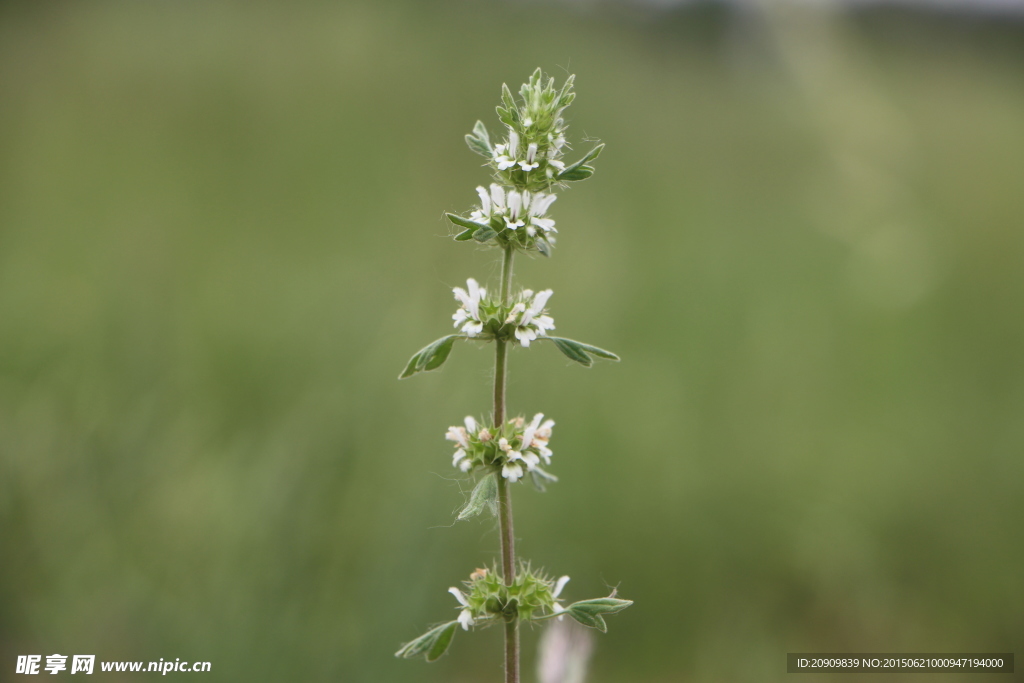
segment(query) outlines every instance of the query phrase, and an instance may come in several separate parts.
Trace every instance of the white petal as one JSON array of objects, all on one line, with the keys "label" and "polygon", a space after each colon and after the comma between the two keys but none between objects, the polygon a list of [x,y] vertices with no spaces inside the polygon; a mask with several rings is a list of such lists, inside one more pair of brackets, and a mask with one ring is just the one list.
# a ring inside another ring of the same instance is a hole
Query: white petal
[{"label": "white petal", "polygon": [[457,619],[462,626],[464,630],[468,631],[470,626],[474,624],[474,620],[471,613],[469,609],[463,609],[460,613]]},{"label": "white petal", "polygon": [[503,187],[497,184],[490,184],[490,190],[491,198],[495,209],[499,211],[505,209],[505,193]]},{"label": "white petal", "polygon": [[509,154],[512,158],[516,157],[518,153],[519,137],[518,133],[514,131],[510,131],[509,136]]},{"label": "white petal", "polygon": [[487,189],[479,185],[476,189],[481,201],[481,212],[488,215],[491,213],[491,204]]},{"label": "white petal", "polygon": [[445,438],[449,440],[457,442],[463,449],[468,447],[467,437],[464,428],[453,426],[449,428]]},{"label": "white petal", "polygon": [[471,469],[472,465],[472,460],[468,458],[460,462],[459,469],[463,472],[467,472]]},{"label": "white petal", "polygon": [[510,464],[505,464],[502,469],[502,474],[504,478],[508,479],[511,483],[515,483],[523,474],[521,466],[515,463]]},{"label": "white petal", "polygon": [[462,592],[458,588],[454,587],[450,587],[448,591],[450,593],[457,599],[459,603],[465,607],[469,607],[468,602]]},{"label": "white petal", "polygon": [[466,416],[464,423],[468,432],[477,432],[477,424],[475,420],[472,416]]},{"label": "white petal", "polygon": [[471,321],[466,323],[462,328],[462,331],[466,333],[468,336],[473,337],[479,334],[483,329],[483,324],[478,322]]},{"label": "white petal", "polygon": [[566,575],[559,578],[552,593],[553,597],[557,598],[560,594],[564,587],[570,580],[569,576]]},{"label": "white petal", "polygon": [[553,290],[549,289],[537,293],[529,309],[536,315],[540,313],[553,293]]},{"label": "white petal", "polygon": [[522,208],[522,195],[517,191],[510,191],[508,194],[508,204],[510,216],[513,220],[519,219],[518,218]]},{"label": "white petal", "polygon": [[465,451],[461,447],[455,451],[453,459],[453,466],[457,466],[467,455]]},{"label": "white petal", "polygon": [[532,164],[535,160],[538,147],[536,143],[530,143],[528,146],[526,156],[527,161]]}]

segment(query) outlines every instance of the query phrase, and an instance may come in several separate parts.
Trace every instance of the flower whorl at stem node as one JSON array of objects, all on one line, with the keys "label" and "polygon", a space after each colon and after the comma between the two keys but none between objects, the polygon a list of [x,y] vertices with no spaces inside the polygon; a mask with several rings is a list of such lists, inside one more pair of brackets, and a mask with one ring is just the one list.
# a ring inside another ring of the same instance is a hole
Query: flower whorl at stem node
[{"label": "flower whorl at stem node", "polygon": [[512,484],[530,474],[535,484],[542,489],[543,481],[557,481],[556,477],[540,467],[541,462],[549,467],[553,453],[548,446],[555,422],[551,419],[545,420],[543,413],[537,413],[529,424],[523,417],[512,418],[499,428],[492,425],[482,425],[470,416],[465,417],[464,426],[451,426],[444,437],[454,442],[455,450],[452,464],[463,472],[470,472],[480,468],[488,468],[499,473]]},{"label": "flower whorl at stem node", "polygon": [[455,299],[461,303],[460,307],[453,315],[454,326],[469,337],[487,341],[497,339],[519,343],[522,347],[529,347],[530,343],[555,328],[554,321],[545,311],[545,306],[554,291],[547,289],[535,294],[532,290],[524,289],[512,298],[511,304],[507,305],[498,298],[489,298],[486,291],[471,277],[467,282],[467,290],[460,287],[453,288]]}]

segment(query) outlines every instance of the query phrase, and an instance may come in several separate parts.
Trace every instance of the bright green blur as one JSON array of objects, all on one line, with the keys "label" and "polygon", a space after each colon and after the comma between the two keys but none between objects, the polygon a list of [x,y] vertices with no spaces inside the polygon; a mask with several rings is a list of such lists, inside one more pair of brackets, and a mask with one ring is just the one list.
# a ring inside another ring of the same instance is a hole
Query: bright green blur
[{"label": "bright green blur", "polygon": [[[448,588],[498,557],[494,522],[452,522],[470,487],[457,479],[445,428],[489,411],[491,349],[458,343],[442,372],[395,381],[410,354],[451,330],[452,287],[472,277],[495,284],[498,253],[451,242],[443,211],[467,212],[488,177],[462,139],[479,118],[494,132],[501,82],[517,87],[537,65],[558,78],[577,73],[567,162],[587,150],[586,135],[608,143],[594,178],[563,194],[551,210],[560,231],[554,258],[517,261],[519,283],[556,291],[548,306],[561,334],[614,350],[625,360],[583,370],[543,343],[511,354],[510,411],[553,416],[556,483],[546,495],[515,487],[515,528],[521,554],[554,575],[569,574],[568,600],[619,592],[635,602],[599,636],[591,683],[786,681],[785,652],[1010,652],[1024,640],[1024,75],[1023,27],[893,15],[849,22],[801,13],[762,17],[698,10],[655,18],[536,2],[362,2],[302,5],[187,2],[26,3],[0,6],[0,678],[7,680],[18,654],[97,654],[98,660],[210,660],[202,681],[481,682],[501,680],[500,629],[457,635],[450,654],[434,665],[392,658],[399,645],[458,612]],[[526,632],[524,668],[531,682],[537,633]]]}]

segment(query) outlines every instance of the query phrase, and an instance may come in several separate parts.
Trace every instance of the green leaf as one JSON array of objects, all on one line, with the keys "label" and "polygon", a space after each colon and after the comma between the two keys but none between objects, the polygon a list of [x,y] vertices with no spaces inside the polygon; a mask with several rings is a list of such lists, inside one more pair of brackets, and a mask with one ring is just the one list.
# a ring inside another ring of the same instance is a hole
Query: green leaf
[{"label": "green leaf", "polygon": [[559,94],[558,100],[561,107],[564,107],[569,105],[574,97],[574,93],[571,93],[575,77],[574,75],[570,75],[565,82]]},{"label": "green leaf", "polygon": [[476,136],[479,139],[487,145],[489,150],[491,147],[489,134],[483,122],[478,120],[473,128],[473,132]]},{"label": "green leaf", "polygon": [[458,622],[451,621],[434,628],[410,642],[402,646],[395,656],[405,658],[412,658],[426,653],[427,661],[434,661],[446,651],[452,641]]},{"label": "green leaf", "polygon": [[570,607],[582,612],[593,615],[604,614],[614,614],[620,612],[633,604],[632,600],[624,600],[612,597],[601,598],[579,601],[570,605]]},{"label": "green leaf", "polygon": [[498,490],[496,474],[492,472],[481,479],[472,492],[469,501],[459,514],[457,519],[462,520],[477,516],[487,508],[495,517],[497,513],[497,506]]},{"label": "green leaf", "polygon": [[472,133],[465,136],[466,141],[471,150],[489,159],[493,157],[493,151],[486,128],[481,121],[477,121]]},{"label": "green leaf", "polygon": [[414,354],[401,374],[398,379],[404,379],[420,372],[433,370],[441,366],[447,359],[451,351],[454,340],[460,337],[460,335],[450,335],[437,340]]},{"label": "green leaf", "polygon": [[598,347],[573,340],[556,337],[545,337],[555,343],[558,349],[570,359],[587,367],[591,366],[593,362],[591,355],[608,360],[619,361],[620,359],[616,354]]},{"label": "green leaf", "polygon": [[484,227],[476,231],[473,236],[475,240],[481,243],[485,243],[497,235],[497,233],[489,226],[484,226]]},{"label": "green leaf", "polygon": [[549,337],[560,351],[570,359],[587,367],[591,366],[593,362],[591,358],[582,350],[575,341],[554,337]]},{"label": "green leaf", "polygon": [[615,361],[621,361],[620,357],[612,352],[587,344],[579,342],[575,342],[578,346],[586,352],[603,359]]},{"label": "green leaf", "polygon": [[558,180],[575,181],[586,179],[593,175],[595,169],[587,164],[598,157],[605,147],[604,142],[595,147],[582,158],[576,162],[566,167],[557,177]]},{"label": "green leaf", "polygon": [[633,601],[619,599],[611,597],[581,601],[571,604],[566,610],[569,615],[583,625],[598,629],[602,632],[607,632],[607,626],[602,615],[617,613],[632,605]]},{"label": "green leaf", "polygon": [[493,154],[491,150],[490,146],[471,134],[466,134],[464,138],[468,147],[474,152],[486,158],[492,158]]},{"label": "green leaf", "polygon": [[476,231],[482,228],[486,228],[490,229],[490,226],[486,224],[477,222],[451,213],[446,213],[445,215],[449,221],[458,226]]},{"label": "green leaf", "polygon": [[583,165],[571,168],[567,168],[558,175],[557,179],[561,181],[578,181],[587,179],[593,175],[595,170],[594,168],[588,165]]},{"label": "green leaf", "polygon": [[502,102],[503,106],[513,120],[518,120],[518,111],[513,94],[507,84],[502,84]]},{"label": "green leaf", "polygon": [[538,250],[542,255],[546,257],[550,257],[551,253],[551,245],[545,240],[539,237],[536,241],[536,245]]},{"label": "green leaf", "polygon": [[433,644],[426,655],[426,661],[431,662],[435,661],[441,657],[448,649],[452,641],[458,625],[458,621],[454,621],[448,623],[435,639]]},{"label": "green leaf", "polygon": [[607,626],[603,619],[600,615],[593,615],[583,612],[576,611],[571,607],[565,611],[574,619],[581,624],[588,627],[597,629],[603,633],[607,633]]},{"label": "green leaf", "polygon": [[454,237],[455,241],[466,241],[472,238],[475,230],[471,229],[467,229]]}]

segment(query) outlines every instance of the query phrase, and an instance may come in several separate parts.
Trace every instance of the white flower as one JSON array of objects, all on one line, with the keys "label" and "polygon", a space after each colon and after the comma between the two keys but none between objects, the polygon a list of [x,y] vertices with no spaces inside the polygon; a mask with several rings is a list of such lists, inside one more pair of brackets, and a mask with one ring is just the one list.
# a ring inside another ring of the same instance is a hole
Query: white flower
[{"label": "white flower", "polygon": [[494,160],[499,170],[506,170],[514,167],[518,163],[516,159],[518,154],[519,140],[518,132],[510,131],[509,134],[508,143],[502,143],[495,146],[494,155]]},{"label": "white flower", "polygon": [[535,235],[538,229],[542,230],[546,233],[551,232],[558,232],[555,228],[555,220],[544,217],[550,205],[558,198],[554,194],[536,193],[531,198],[528,212],[529,218],[529,223],[527,227],[527,232],[531,237]]},{"label": "white flower", "polygon": [[524,191],[523,193],[513,190],[508,192],[508,213],[504,218],[507,228],[513,230],[526,224],[521,219],[524,207],[524,193],[527,198],[527,203],[529,200],[529,193]]},{"label": "white flower", "polygon": [[550,458],[553,454],[547,445],[552,433],[551,429],[555,424],[553,420],[548,420],[541,423],[543,417],[543,413],[538,413],[534,417],[530,425],[524,430],[523,441],[521,448],[524,450],[529,449],[536,451],[538,455],[544,458],[545,464],[550,465]]},{"label": "white flower", "polygon": [[467,431],[462,427],[453,426],[448,429],[445,438],[448,440],[456,442],[460,447],[464,449],[469,447]]},{"label": "white flower", "polygon": [[460,613],[457,619],[462,626],[464,630],[468,631],[470,626],[475,623],[467,600],[461,591],[455,587],[450,587],[449,591],[459,602],[464,608]]},{"label": "white flower", "polygon": [[517,463],[506,463],[502,469],[502,476],[510,481],[510,483],[514,483],[523,476],[523,471],[521,466]]},{"label": "white flower", "polygon": [[455,298],[461,303],[461,307],[453,315],[454,326],[458,328],[461,324],[461,331],[472,337],[483,331],[483,324],[480,318],[480,301],[486,297],[486,290],[480,287],[474,279],[467,279],[468,292],[459,287],[452,288]]},{"label": "white flower", "polygon": [[[553,319],[549,316],[543,314],[544,307],[554,291],[548,289],[537,293],[528,307],[523,301],[515,304],[505,322],[515,324],[516,328],[514,333],[517,339],[523,347],[527,347],[539,336],[543,336],[550,330],[555,328]],[[528,299],[533,293],[529,290],[523,291],[523,297]]]},{"label": "white flower", "polygon": [[538,146],[535,142],[528,145],[526,156],[526,160],[519,162],[519,164],[523,171],[529,171],[540,166],[535,160],[537,155]]},{"label": "white flower", "polygon": [[453,455],[452,465],[467,473],[473,466],[474,462],[467,450],[471,450],[470,437],[480,438],[479,434],[485,432],[471,415],[464,418],[464,427],[458,426],[449,427],[445,439],[455,442],[456,449]]},{"label": "white flower", "polygon": [[557,599],[552,606],[553,612],[559,615],[558,618],[561,622],[563,619],[562,613],[566,611],[565,609],[557,600],[566,583],[570,582],[570,577],[566,575],[559,578],[552,592],[552,597]]},{"label": "white flower", "polygon": [[538,413],[522,433],[522,451],[528,450],[535,451],[543,458],[546,465],[550,465],[552,453],[548,446],[548,441],[551,437],[551,428],[555,426],[555,420],[546,420],[542,425],[541,420],[544,420],[544,413]]}]

